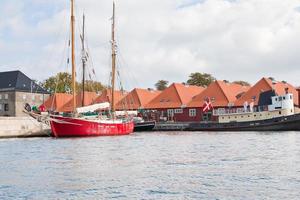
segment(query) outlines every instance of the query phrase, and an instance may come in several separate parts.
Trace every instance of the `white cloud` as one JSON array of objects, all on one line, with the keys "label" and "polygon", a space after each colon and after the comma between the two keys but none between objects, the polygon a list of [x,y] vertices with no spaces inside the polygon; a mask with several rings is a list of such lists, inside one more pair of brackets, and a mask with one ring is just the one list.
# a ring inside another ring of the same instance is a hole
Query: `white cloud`
[{"label": "white cloud", "polygon": [[[120,60],[122,76],[128,87],[152,87],[158,79],[165,79],[171,82],[182,82],[187,80],[189,74],[197,71],[211,73],[219,79],[236,80],[244,80],[254,83],[263,76],[272,76],[280,80],[286,80],[296,85],[300,85],[298,80],[300,60],[298,55],[300,51],[300,14],[299,10],[300,2],[296,0],[283,1],[279,0],[238,0],[234,1],[222,0],[153,0],[149,1],[131,0],[117,1],[117,35],[121,56]],[[16,9],[9,1],[5,1],[4,11],[10,15],[5,21],[0,21],[0,35],[9,39],[1,39],[0,43],[1,47],[0,56],[3,66],[20,66],[20,69],[36,79],[43,79],[61,70],[66,70],[66,57],[63,53],[69,22],[68,11],[68,1],[49,1],[28,0]],[[110,33],[111,1],[85,0],[77,0],[77,10],[80,15],[75,18],[80,20],[83,9],[87,19],[87,35],[95,70],[100,81],[107,83],[110,63],[109,61],[110,49],[109,45]],[[37,23],[27,23],[28,9]],[[32,7],[41,9],[30,10],[28,7],[31,3]],[[5,54],[2,47],[10,49]],[[2,66],[0,70],[8,70]],[[51,12],[47,8],[51,6]],[[76,47],[80,47],[79,42]]]}]

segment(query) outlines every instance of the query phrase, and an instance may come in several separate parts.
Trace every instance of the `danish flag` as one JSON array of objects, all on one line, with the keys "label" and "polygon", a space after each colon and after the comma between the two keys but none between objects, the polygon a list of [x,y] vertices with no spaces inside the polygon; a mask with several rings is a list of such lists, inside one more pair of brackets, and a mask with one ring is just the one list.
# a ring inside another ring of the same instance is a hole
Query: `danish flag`
[{"label": "danish flag", "polygon": [[213,106],[209,98],[205,101],[205,102],[203,106],[203,112],[207,112],[212,109],[213,109]]}]

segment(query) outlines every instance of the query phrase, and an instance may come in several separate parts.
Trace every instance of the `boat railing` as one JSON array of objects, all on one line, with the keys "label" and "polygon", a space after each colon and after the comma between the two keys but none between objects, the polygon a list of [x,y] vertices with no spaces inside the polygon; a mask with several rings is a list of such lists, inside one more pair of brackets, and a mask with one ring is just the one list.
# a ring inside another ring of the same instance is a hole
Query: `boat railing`
[{"label": "boat railing", "polygon": [[213,115],[217,116],[222,115],[239,114],[255,113],[256,112],[268,111],[268,106],[256,106],[252,108],[246,107],[248,108],[240,108],[242,107],[236,108],[218,108],[213,110]]}]

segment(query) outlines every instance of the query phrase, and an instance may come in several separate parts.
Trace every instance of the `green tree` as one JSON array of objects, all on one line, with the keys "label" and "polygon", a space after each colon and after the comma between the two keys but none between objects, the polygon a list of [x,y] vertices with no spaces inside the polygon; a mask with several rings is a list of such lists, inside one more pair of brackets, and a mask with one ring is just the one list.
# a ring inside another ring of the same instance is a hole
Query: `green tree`
[{"label": "green tree", "polygon": [[165,80],[159,80],[155,85],[156,89],[161,91],[167,88],[169,82]]},{"label": "green tree", "polygon": [[193,85],[205,87],[209,85],[211,83],[216,80],[211,74],[196,72],[195,73],[191,73],[187,82],[189,85]]},{"label": "green tree", "polygon": [[245,81],[235,81],[232,83],[238,84],[244,86],[251,86],[251,84]]},{"label": "green tree", "polygon": [[52,93],[57,92],[57,93],[61,93],[72,92],[71,86],[72,78],[71,74],[65,72],[61,72],[57,74],[57,75],[49,77],[49,78],[44,81],[43,80],[42,86],[47,90]]},{"label": "green tree", "polygon": [[[102,91],[107,88],[100,82],[90,80],[86,80],[85,83],[85,91],[91,92],[95,92]],[[82,91],[82,83],[78,83],[77,87],[77,91]]]}]

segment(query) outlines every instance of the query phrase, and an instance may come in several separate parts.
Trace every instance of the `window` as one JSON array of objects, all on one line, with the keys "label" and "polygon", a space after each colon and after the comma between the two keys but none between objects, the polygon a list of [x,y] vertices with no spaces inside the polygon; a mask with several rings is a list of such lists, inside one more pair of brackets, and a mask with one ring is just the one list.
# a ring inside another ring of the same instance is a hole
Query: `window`
[{"label": "window", "polygon": [[196,115],[196,109],[189,109],[189,116],[191,117],[195,117]]},{"label": "window", "polygon": [[292,96],[293,95],[290,95],[290,99],[293,99]]},{"label": "window", "polygon": [[283,97],[283,100],[287,99],[285,98],[287,97]]},{"label": "window", "polygon": [[174,110],[172,109],[168,109],[167,112],[168,117],[173,117],[174,115]]},{"label": "window", "polygon": [[8,99],[8,94],[5,94],[5,97],[3,98]]},{"label": "window", "polygon": [[9,111],[9,104],[4,104],[4,111]]},{"label": "window", "polygon": [[4,110],[3,109],[3,104],[0,104],[0,111]]},{"label": "window", "polygon": [[174,113],[183,113],[183,109],[176,109],[175,108]]},{"label": "window", "polygon": [[0,93],[0,101],[2,99],[2,95]]}]

